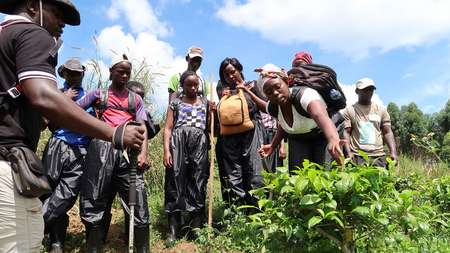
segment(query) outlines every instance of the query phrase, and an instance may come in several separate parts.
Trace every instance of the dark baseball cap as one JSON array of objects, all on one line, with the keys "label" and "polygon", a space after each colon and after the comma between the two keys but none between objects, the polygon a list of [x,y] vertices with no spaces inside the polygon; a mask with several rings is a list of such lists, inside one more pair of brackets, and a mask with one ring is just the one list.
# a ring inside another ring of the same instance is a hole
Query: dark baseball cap
[{"label": "dark baseball cap", "polygon": [[66,69],[71,71],[80,72],[84,72],[85,70],[85,66],[83,66],[79,60],[75,58],[72,58],[68,60],[62,65],[58,68],[58,74],[62,77],[63,77],[63,73]]},{"label": "dark baseball cap", "polygon": [[[63,16],[63,20],[65,24],[76,26],[80,24],[80,13],[72,2],[68,0],[41,0],[44,2],[56,5],[62,10]],[[0,0],[0,12],[7,14],[14,14],[15,8],[25,0]]]}]

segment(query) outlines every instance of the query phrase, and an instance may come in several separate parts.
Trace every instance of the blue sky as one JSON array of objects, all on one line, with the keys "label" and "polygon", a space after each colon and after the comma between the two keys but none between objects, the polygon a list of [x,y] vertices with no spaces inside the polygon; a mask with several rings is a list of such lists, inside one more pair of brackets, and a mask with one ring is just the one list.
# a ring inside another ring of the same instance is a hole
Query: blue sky
[{"label": "blue sky", "polygon": [[98,0],[94,1],[80,0],[74,2],[80,10],[82,18],[81,26],[75,27],[67,26],[63,35],[64,45],[60,55],[60,63],[71,57],[81,57],[85,62],[96,56],[96,52],[92,37],[98,35],[98,57],[102,60],[104,73],[114,52],[125,52],[138,60],[145,59],[151,66],[152,71],[163,74],[155,79],[156,84],[154,100],[160,109],[165,106],[167,94],[166,82],[171,74],[182,71],[185,67],[184,57],[191,44],[204,48],[205,56],[201,70],[203,77],[217,79],[219,64],[226,57],[237,57],[244,66],[244,73],[247,80],[257,78],[252,69],[271,62],[288,69],[295,52],[306,50],[312,54],[314,62],[331,66],[337,71],[339,80],[349,94],[353,93],[352,83],[361,78],[370,77],[376,81],[378,95],[386,106],[389,101],[402,105],[415,101],[424,112],[435,112],[441,109],[450,97],[450,1],[428,0],[374,0],[319,0],[315,1],[301,0],[251,0],[247,1],[223,0]]}]

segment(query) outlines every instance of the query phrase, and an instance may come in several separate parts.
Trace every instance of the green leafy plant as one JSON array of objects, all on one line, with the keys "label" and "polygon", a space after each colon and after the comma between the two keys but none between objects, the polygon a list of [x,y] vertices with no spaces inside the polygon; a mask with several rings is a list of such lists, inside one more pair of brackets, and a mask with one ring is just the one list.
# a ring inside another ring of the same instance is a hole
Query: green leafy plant
[{"label": "green leafy plant", "polygon": [[332,170],[325,170],[322,166],[306,161],[303,165],[303,169],[296,171],[290,176],[285,168],[279,168],[276,174],[265,174],[265,187],[252,191],[253,195],[259,199],[256,213],[250,216],[250,224],[262,237],[262,244],[267,246],[274,243],[291,245],[296,244],[301,245],[314,240],[317,236],[331,240],[344,252],[355,252],[358,239],[364,241],[376,234],[391,232],[397,232],[413,240],[429,232],[431,226],[447,225],[446,221],[436,211],[432,203],[427,200],[419,201],[420,192],[407,188],[397,191],[398,183],[390,174],[388,170],[369,165],[361,166],[348,163],[343,167],[334,166]]}]

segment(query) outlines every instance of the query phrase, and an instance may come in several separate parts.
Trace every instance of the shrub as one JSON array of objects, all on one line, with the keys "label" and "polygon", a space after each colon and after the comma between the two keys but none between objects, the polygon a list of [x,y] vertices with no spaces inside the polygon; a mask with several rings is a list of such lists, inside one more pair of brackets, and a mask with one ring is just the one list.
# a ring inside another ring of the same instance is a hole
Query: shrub
[{"label": "shrub", "polygon": [[[217,233],[217,239],[200,242],[212,248],[219,241],[224,249],[240,250],[244,252],[298,252],[300,248],[302,252],[336,252],[339,248],[342,252],[369,251],[390,251],[394,250],[401,251],[421,251],[432,248],[438,251],[446,248],[449,236],[447,215],[448,195],[447,181],[439,182],[440,188],[427,187],[429,180],[424,184],[422,177],[418,176],[412,182],[398,179],[385,169],[371,166],[360,166],[349,163],[342,167],[335,166],[330,170],[325,170],[322,166],[306,161],[303,165],[304,169],[298,170],[289,176],[286,168],[279,168],[276,174],[265,173],[265,187],[252,191],[252,194],[258,198],[257,212],[247,217],[239,214],[224,219],[224,224],[230,224],[222,234]],[[239,209],[247,209],[252,207],[244,206]]]}]

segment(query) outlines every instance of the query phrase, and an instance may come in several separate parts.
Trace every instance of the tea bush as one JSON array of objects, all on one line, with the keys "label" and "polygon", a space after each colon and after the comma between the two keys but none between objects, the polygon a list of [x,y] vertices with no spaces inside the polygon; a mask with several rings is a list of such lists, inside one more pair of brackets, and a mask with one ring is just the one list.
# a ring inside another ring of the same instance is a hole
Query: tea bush
[{"label": "tea bush", "polygon": [[[322,166],[306,161],[303,165],[303,169],[295,171],[290,176],[286,168],[279,168],[277,173],[264,173],[265,187],[251,192],[258,200],[257,212],[247,217],[239,212],[225,217],[220,224],[227,229],[216,231],[207,231],[205,236],[217,236],[212,240],[198,240],[211,252],[224,252],[230,250],[238,250],[244,252],[335,252],[339,249],[343,252],[450,252],[449,241],[450,236],[449,223],[449,176],[433,180],[414,174],[407,178],[396,177],[388,170],[367,165],[361,166],[349,163],[344,166],[334,165],[332,170],[325,170]],[[252,207],[244,206],[239,209]]]}]

